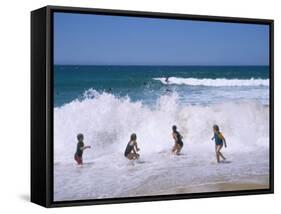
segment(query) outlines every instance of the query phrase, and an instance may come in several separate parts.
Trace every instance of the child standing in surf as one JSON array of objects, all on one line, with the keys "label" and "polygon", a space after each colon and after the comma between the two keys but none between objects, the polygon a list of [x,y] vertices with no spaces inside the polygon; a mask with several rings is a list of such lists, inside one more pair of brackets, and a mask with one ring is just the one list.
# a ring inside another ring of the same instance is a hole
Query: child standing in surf
[{"label": "child standing in surf", "polygon": [[86,148],[87,149],[91,148],[91,146],[84,146],[84,141],[83,143],[84,138],[83,134],[78,134],[77,137],[78,140],[76,152],[74,156],[74,158],[78,165],[82,165],[83,164],[83,160],[82,155],[83,157],[83,152]]},{"label": "child standing in surf", "polygon": [[134,134],[131,134],[130,141],[128,143],[124,153],[124,156],[130,160],[134,160],[139,158],[141,156],[136,152],[140,150],[137,145],[136,138],[137,140],[137,138],[136,134],[132,133]]},{"label": "child standing in surf", "polygon": [[218,163],[220,163],[220,156],[223,160],[227,160],[226,159],[223,155],[220,150],[221,150],[224,144],[225,148],[227,147],[225,138],[224,137],[220,131],[219,132],[219,127],[218,125],[214,125],[213,128],[214,135],[212,139],[213,141],[215,138],[215,144],[216,158]]},{"label": "child standing in surf", "polygon": [[172,150],[172,153],[176,153],[174,154],[179,155],[181,150],[183,146],[182,136],[177,130],[177,128],[174,124],[172,127],[172,136],[175,142],[174,146]]}]

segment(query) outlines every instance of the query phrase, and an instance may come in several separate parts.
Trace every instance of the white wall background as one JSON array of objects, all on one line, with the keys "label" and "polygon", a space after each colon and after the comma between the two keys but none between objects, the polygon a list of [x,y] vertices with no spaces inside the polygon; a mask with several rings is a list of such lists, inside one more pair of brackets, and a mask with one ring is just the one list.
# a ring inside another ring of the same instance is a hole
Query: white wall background
[{"label": "white wall background", "polygon": [[[220,212],[232,214],[243,213],[266,213],[275,212],[280,206],[281,193],[280,178],[280,130],[281,126],[280,115],[281,104],[280,95],[281,88],[280,61],[281,15],[279,1],[275,0],[234,0],[230,1],[222,0],[148,0],[74,0],[27,0],[23,1],[3,0],[1,4],[0,21],[0,133],[1,137],[0,148],[0,212],[5,211],[9,213],[15,212],[38,213],[104,213],[127,213],[131,212],[138,213],[146,213],[151,212],[160,213],[205,213]],[[166,12],[211,15],[275,19],[275,141],[275,195],[267,195],[202,199],[161,202],[139,203],[134,204],[106,205],[56,209],[44,209],[29,202],[30,174],[29,164],[30,146],[30,11],[46,5],[56,5],[89,7]]]}]

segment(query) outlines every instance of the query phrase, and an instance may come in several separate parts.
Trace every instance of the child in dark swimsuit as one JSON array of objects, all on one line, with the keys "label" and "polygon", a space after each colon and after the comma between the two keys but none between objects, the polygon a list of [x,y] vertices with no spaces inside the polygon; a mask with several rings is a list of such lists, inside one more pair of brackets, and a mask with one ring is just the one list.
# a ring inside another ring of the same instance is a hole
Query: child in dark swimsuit
[{"label": "child in dark swimsuit", "polygon": [[83,160],[82,155],[83,157],[83,151],[86,149],[91,148],[91,146],[84,146],[84,142],[83,141],[84,137],[83,134],[78,134],[77,137],[78,141],[75,156],[74,154],[74,158],[78,165],[82,165],[83,164]]},{"label": "child in dark swimsuit", "polygon": [[212,139],[213,141],[215,138],[215,144],[216,158],[218,163],[220,163],[220,157],[224,160],[226,159],[222,154],[220,150],[221,150],[224,144],[225,148],[227,147],[225,138],[224,137],[220,131],[219,132],[219,127],[218,125],[214,125],[213,128],[214,135]]},{"label": "child in dark swimsuit", "polygon": [[174,154],[179,155],[181,150],[183,146],[183,143],[182,138],[183,138],[179,132],[178,133],[177,128],[174,124],[174,126],[172,126],[172,136],[175,142],[174,146],[172,150],[172,153],[176,153]]},{"label": "child in dark swimsuit", "polygon": [[136,138],[137,140],[137,138],[136,134],[133,133],[130,138],[130,141],[128,143],[124,153],[124,156],[130,160],[134,160],[139,158],[141,156],[136,152],[140,150],[137,145]]}]

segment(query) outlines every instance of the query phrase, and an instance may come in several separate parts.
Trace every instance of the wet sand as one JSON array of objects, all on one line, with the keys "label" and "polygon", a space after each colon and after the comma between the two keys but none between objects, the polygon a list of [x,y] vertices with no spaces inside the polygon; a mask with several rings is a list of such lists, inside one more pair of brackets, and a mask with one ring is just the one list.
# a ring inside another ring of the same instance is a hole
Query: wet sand
[{"label": "wet sand", "polygon": [[140,190],[138,191],[132,191],[137,195],[159,195],[180,194],[198,193],[217,192],[231,191],[252,190],[256,190],[269,189],[269,176],[267,175],[260,175],[256,176],[246,177],[245,178],[238,180],[240,181],[227,182],[221,181],[223,182],[210,183],[192,186],[187,185],[185,186],[175,187],[171,187],[167,189],[158,190],[154,189],[153,191],[147,192],[148,188],[143,187],[143,191],[145,188],[145,192]]}]

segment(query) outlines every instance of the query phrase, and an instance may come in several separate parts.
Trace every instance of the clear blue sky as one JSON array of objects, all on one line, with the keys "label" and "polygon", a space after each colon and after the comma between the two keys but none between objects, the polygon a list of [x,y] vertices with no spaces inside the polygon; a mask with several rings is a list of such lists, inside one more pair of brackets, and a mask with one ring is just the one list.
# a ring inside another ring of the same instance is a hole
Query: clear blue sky
[{"label": "clear blue sky", "polygon": [[269,26],[265,25],[227,23],[195,21],[146,18],[113,16],[82,14],[54,13],[54,60],[55,64],[123,65],[269,65]]}]

